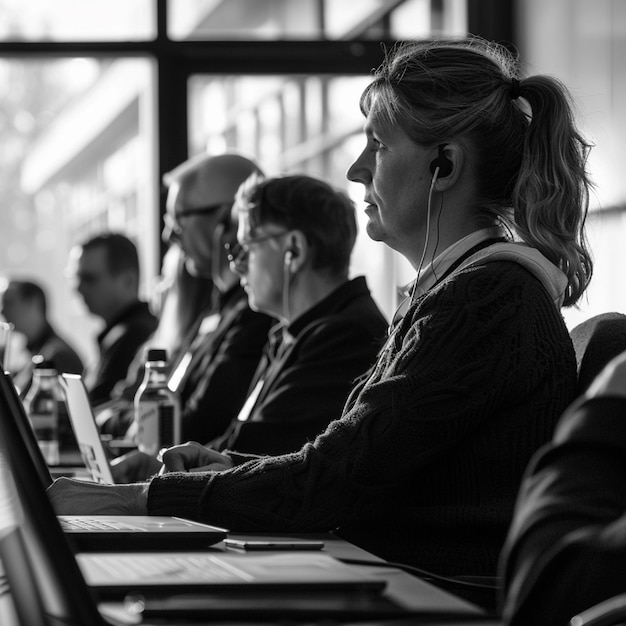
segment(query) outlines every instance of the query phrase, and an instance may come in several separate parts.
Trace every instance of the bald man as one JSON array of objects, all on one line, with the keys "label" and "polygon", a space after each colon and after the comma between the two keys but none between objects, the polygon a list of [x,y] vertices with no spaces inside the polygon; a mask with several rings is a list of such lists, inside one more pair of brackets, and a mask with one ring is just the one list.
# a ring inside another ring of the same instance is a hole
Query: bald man
[{"label": "bald man", "polygon": [[[249,385],[267,341],[272,319],[267,315],[252,311],[237,275],[231,271],[224,248],[226,232],[234,241],[233,229],[227,228],[235,195],[239,186],[253,174],[261,174],[260,168],[252,161],[238,154],[230,153],[221,155],[201,155],[186,161],[163,177],[168,190],[163,240],[180,246],[188,270],[191,274],[212,279],[214,287],[214,303],[201,314],[172,362],[169,386],[178,391],[182,406],[182,439],[207,441],[221,435],[240,410],[246,398]],[[124,410],[105,421],[100,418],[101,432],[122,436],[132,421],[132,410]],[[136,379],[133,384],[117,391],[115,400],[131,401],[137,384]]]},{"label": "bald man", "polygon": [[[212,277],[220,272],[220,268],[213,268],[214,254],[218,257],[215,263],[219,263],[220,250],[215,250],[214,235],[218,224],[227,217],[233,204],[235,194],[241,183],[254,173],[261,175],[261,171],[256,164],[241,155],[231,153],[216,156],[201,155],[188,160],[164,176],[163,180],[168,189],[163,239],[169,242],[176,242],[182,250],[186,260],[187,268],[191,274]],[[231,284],[238,282],[235,276]]]}]

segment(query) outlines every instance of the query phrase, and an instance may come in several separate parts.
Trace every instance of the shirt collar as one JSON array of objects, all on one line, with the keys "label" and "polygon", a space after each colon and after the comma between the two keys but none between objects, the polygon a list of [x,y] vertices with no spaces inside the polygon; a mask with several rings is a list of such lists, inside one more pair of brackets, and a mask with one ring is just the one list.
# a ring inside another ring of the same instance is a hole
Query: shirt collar
[{"label": "shirt collar", "polygon": [[443,251],[428,265],[420,273],[416,280],[405,286],[402,290],[405,297],[396,310],[390,329],[394,327],[397,322],[404,317],[413,299],[425,293],[437,283],[453,264],[474,247],[481,243],[490,239],[505,237],[507,232],[500,226],[492,226],[472,232],[454,243]]},{"label": "shirt collar", "polygon": [[473,232],[454,243],[437,256],[432,262],[421,271],[417,279],[417,284],[415,290],[415,296],[421,295],[435,285],[451,266],[467,252],[477,245],[484,241],[505,236],[505,231],[499,226],[494,226],[482,229]]},{"label": "shirt collar", "polygon": [[[283,344],[280,349],[281,351],[296,340],[300,333],[314,321],[339,310],[345,306],[345,302],[360,294],[369,292],[365,278],[361,275],[347,280],[336,288],[324,298],[287,325],[280,323],[274,325],[269,334],[270,346],[274,345]],[[275,348],[269,347],[275,352]]]}]

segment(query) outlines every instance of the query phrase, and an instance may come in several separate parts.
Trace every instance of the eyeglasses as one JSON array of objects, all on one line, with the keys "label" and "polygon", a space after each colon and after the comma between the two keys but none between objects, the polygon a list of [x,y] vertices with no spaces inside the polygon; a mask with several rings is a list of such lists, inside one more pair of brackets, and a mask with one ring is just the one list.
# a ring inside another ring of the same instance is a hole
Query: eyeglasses
[{"label": "eyeglasses", "polygon": [[210,215],[215,213],[227,205],[224,203],[218,203],[220,204],[215,204],[183,210],[177,213],[173,216],[165,212],[164,219],[165,228],[170,230],[173,235],[180,236],[183,231],[181,224],[181,220],[196,215]]},{"label": "eyeglasses", "polygon": [[242,264],[247,257],[249,252],[249,245],[258,243],[282,236],[288,233],[290,231],[283,231],[276,233],[272,233],[265,235],[254,237],[240,243],[238,242],[232,244],[230,243],[225,243],[224,246],[227,252],[227,258],[230,263],[236,266]]}]

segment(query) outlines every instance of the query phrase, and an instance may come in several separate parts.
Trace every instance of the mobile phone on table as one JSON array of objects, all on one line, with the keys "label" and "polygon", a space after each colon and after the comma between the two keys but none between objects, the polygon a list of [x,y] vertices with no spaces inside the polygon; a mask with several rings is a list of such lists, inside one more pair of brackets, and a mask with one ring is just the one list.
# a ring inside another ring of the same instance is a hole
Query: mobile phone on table
[{"label": "mobile phone on table", "polygon": [[276,540],[272,541],[256,540],[247,540],[225,539],[223,544],[227,547],[240,549],[248,551],[300,550],[319,550],[323,549],[324,545],[323,541],[309,540]]}]

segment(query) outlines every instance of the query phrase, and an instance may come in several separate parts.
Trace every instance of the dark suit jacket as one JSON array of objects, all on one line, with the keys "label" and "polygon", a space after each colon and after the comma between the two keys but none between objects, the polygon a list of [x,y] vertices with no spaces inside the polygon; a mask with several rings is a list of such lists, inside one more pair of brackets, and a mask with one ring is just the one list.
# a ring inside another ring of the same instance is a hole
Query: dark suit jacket
[{"label": "dark suit jacket", "polygon": [[98,363],[95,370],[86,377],[86,381],[92,406],[109,400],[111,392],[118,381],[124,380],[131,364],[139,348],[143,345],[156,329],[157,325],[157,319],[150,311],[147,303],[138,301],[127,309],[98,335],[98,344],[100,352]]},{"label": "dark suit jacket", "polygon": [[194,440],[204,442],[222,435],[232,419],[236,417],[247,396],[247,391],[268,339],[268,333],[273,321],[271,317],[251,310],[244,289],[238,284],[220,298],[217,325],[209,332],[199,332],[188,352],[188,364],[177,388],[181,399],[183,440]]},{"label": "dark suit jacket", "polygon": [[[169,386],[177,392],[181,402],[182,418],[182,440],[207,441],[223,434],[232,419],[236,417],[247,396],[247,391],[262,354],[273,319],[267,315],[254,312],[249,308],[246,294],[238,283],[224,294],[218,294],[214,302],[197,320],[184,342],[184,346],[175,356],[170,365]],[[118,398],[123,401],[116,412],[101,428],[101,432],[123,437],[133,420],[132,400],[137,384],[126,386]]]},{"label": "dark suit jacket", "polygon": [[[28,343],[26,347],[31,355],[42,355],[46,361],[50,361],[58,373],[82,374],[84,367],[81,358],[71,345],[64,339],[58,335],[52,326],[48,324],[41,335],[33,341]],[[30,387],[32,380],[33,363],[28,363],[23,369],[15,373],[14,381],[23,397]]]},{"label": "dark suit jacket", "polygon": [[590,398],[583,396],[568,409],[560,420],[552,442],[538,450],[529,466],[520,491],[515,515],[502,556],[501,566],[505,593],[504,622],[513,626],[543,626],[566,625],[574,615],[616,595],[626,592],[626,398],[614,396],[601,396]]},{"label": "dark suit jacket", "polygon": [[279,327],[273,329],[270,342],[250,387],[251,394],[259,394],[251,399],[251,407],[246,421],[234,420],[226,434],[211,443],[212,447],[256,454],[281,454],[297,450],[307,441],[315,438],[334,419],[339,418],[355,379],[364,374],[372,364],[386,337],[387,322],[370,295],[365,278],[359,277],[344,284],[284,329]]}]

